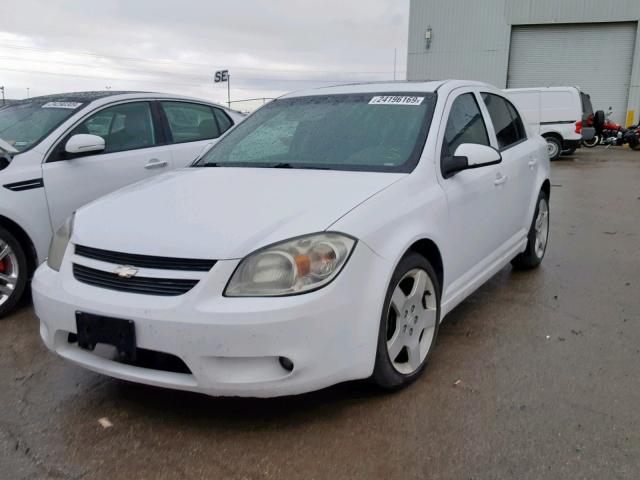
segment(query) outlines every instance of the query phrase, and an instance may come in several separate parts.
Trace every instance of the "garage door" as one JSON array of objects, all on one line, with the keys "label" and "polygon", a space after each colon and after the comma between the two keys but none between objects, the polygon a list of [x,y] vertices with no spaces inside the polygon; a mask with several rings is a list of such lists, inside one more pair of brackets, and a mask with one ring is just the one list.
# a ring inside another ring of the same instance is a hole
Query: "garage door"
[{"label": "garage door", "polygon": [[508,88],[542,87],[551,86],[580,86],[582,90],[591,95],[594,108],[607,111],[610,106],[614,110],[613,118],[620,123],[625,121],[627,108],[636,34],[638,23],[610,23],[570,25],[513,26],[512,32],[508,78]]}]

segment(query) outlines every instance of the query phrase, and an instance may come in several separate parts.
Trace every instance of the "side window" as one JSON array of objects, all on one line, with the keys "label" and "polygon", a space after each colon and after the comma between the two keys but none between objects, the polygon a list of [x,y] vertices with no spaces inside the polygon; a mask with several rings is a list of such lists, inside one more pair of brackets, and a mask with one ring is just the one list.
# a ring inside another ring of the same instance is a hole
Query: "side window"
[{"label": "side window", "polygon": [[479,107],[473,93],[466,93],[456,98],[452,106],[447,123],[445,134],[442,155],[447,156],[454,155],[455,151],[459,145],[466,143],[478,144],[490,146],[488,135],[485,123]]},{"label": "side window", "polygon": [[160,102],[163,108],[168,121],[170,131],[173,139],[173,143],[180,143],[197,141],[217,138],[221,135],[214,115],[213,108],[206,105],[184,102],[172,102]]},{"label": "side window", "polygon": [[217,108],[214,108],[215,116],[218,122],[220,130],[220,134],[224,133],[233,126],[233,122],[225,112]]},{"label": "side window", "polygon": [[146,102],[136,102],[116,105],[102,110],[93,115],[75,128],[70,134],[92,134],[100,136],[105,139],[105,150],[101,153],[110,153],[129,150],[151,147],[155,145],[156,139],[150,105]]},{"label": "side window", "polygon": [[498,95],[483,93],[482,97],[488,109],[497,137],[499,148],[504,149],[526,138],[526,134],[521,117],[511,103]]}]

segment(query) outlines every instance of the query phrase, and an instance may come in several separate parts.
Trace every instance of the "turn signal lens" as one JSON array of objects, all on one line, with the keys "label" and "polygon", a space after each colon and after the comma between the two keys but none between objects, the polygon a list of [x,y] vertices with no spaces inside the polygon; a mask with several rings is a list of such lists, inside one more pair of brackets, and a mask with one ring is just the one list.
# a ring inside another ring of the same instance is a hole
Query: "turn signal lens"
[{"label": "turn signal lens", "polygon": [[60,270],[63,258],[71,237],[73,230],[74,220],[75,214],[72,214],[56,232],[51,242],[47,262],[49,267],[56,271]]},{"label": "turn signal lens", "polygon": [[276,244],[257,251],[243,259],[234,273],[225,291],[225,296],[232,297],[255,296],[278,296],[302,293],[318,289],[332,281],[339,273],[346,263],[356,243],[354,239],[346,235],[337,233],[320,233],[297,238]]}]

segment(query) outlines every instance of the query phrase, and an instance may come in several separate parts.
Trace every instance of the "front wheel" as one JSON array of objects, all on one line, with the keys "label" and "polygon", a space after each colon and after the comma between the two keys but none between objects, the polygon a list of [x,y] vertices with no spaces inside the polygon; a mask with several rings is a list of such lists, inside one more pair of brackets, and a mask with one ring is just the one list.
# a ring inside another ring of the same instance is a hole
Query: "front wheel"
[{"label": "front wheel", "polygon": [[410,253],[401,260],[392,277],[386,295],[381,319],[374,371],[372,377],[373,382],[385,389],[396,389],[406,386],[415,380],[425,368],[434,345],[438,329],[440,316],[440,286],[434,270],[428,261],[422,256],[416,253]]},{"label": "front wheel", "polygon": [[528,241],[525,251],[516,256],[511,262],[514,267],[520,269],[531,269],[539,266],[545,254],[548,241],[549,227],[549,212],[548,195],[543,191],[541,191],[538,198],[533,220],[528,235]]},{"label": "front wheel", "polygon": [[0,319],[13,309],[21,297],[26,285],[28,273],[26,256],[21,246],[11,233],[0,227]]}]

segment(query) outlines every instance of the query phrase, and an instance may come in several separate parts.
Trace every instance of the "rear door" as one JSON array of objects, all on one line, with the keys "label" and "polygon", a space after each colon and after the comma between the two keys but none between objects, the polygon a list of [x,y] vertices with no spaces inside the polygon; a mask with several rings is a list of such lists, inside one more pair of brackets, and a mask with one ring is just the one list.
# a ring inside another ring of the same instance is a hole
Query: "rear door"
[{"label": "rear door", "polygon": [[502,172],[506,176],[502,201],[500,222],[495,226],[501,230],[504,241],[514,245],[525,236],[529,228],[530,220],[527,216],[535,184],[536,170],[540,161],[538,146],[532,141],[528,140],[524,123],[519,113],[510,101],[504,97],[491,92],[482,92],[481,96],[492,124],[497,146],[502,156]]},{"label": "rear door", "polygon": [[221,135],[233,126],[234,122],[223,110],[210,105],[183,101],[168,100],[159,102],[164,119],[169,139],[169,147],[176,167],[188,166],[193,160],[209,146],[215,143]]},{"label": "rear door", "polygon": [[[148,101],[136,101],[116,104],[102,109],[92,114],[78,125],[58,143],[43,166],[43,177],[52,226],[55,229],[78,208],[106,194],[132,183],[168,170],[172,167],[171,154],[166,144],[161,124],[154,112],[153,103]],[[65,144],[71,136],[82,133],[101,136],[105,141],[105,150],[98,153],[79,154],[71,155],[65,152]]]}]

